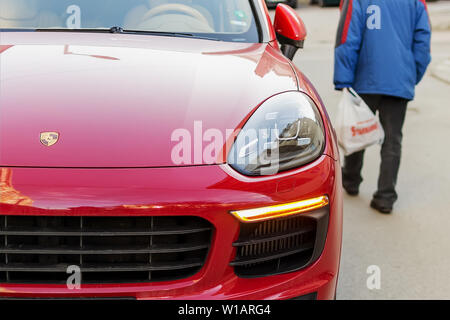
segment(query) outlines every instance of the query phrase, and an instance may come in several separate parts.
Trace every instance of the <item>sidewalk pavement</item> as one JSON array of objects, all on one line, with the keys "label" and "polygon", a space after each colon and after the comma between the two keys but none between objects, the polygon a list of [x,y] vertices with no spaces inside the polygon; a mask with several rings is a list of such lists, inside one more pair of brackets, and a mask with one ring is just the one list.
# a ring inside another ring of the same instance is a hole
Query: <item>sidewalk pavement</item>
[{"label": "sidewalk pavement", "polygon": [[434,3],[429,3],[428,8],[432,25],[433,31],[441,31],[450,30],[450,1],[445,1],[441,0],[441,1]]},{"label": "sidewalk pavement", "polygon": [[[433,33],[432,40],[432,53],[433,59],[430,70],[433,77],[447,84],[450,84],[450,1],[444,1],[440,1],[435,3],[429,3],[428,6]],[[435,50],[437,46],[444,46],[448,50],[439,50],[439,52],[446,52],[446,54],[434,54]]]},{"label": "sidewalk pavement", "polygon": [[432,66],[432,75],[436,78],[448,84],[450,84],[450,57],[442,62],[434,66]]}]

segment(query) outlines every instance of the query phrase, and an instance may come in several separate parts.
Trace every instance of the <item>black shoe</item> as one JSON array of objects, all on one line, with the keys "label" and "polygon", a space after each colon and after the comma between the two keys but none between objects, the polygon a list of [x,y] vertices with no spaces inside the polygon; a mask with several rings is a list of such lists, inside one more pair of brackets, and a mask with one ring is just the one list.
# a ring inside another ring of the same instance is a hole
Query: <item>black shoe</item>
[{"label": "black shoe", "polygon": [[382,205],[378,203],[374,200],[372,200],[370,206],[372,208],[380,212],[381,213],[385,214],[389,214],[392,212],[393,208],[393,207],[391,204],[390,206],[386,205]]},{"label": "black shoe", "polygon": [[357,189],[345,188],[344,186],[344,189],[348,195],[353,196],[358,196],[359,194],[359,190]]},{"label": "black shoe", "polygon": [[343,182],[343,185],[342,185],[347,194],[351,196],[357,196],[359,193],[359,186],[354,186],[354,184],[350,184],[350,183]]}]

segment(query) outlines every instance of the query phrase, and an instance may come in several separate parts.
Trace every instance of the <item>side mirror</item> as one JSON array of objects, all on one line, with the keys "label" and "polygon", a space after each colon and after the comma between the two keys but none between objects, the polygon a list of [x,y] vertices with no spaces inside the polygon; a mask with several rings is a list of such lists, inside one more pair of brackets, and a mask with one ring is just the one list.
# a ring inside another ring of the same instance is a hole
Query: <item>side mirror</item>
[{"label": "side mirror", "polygon": [[274,25],[275,30],[277,37],[277,39],[281,45],[281,50],[285,56],[291,60],[293,59],[298,49],[303,48],[305,38],[307,34],[305,26],[302,20],[298,15],[294,9],[287,5],[283,4],[279,4],[276,9]]}]

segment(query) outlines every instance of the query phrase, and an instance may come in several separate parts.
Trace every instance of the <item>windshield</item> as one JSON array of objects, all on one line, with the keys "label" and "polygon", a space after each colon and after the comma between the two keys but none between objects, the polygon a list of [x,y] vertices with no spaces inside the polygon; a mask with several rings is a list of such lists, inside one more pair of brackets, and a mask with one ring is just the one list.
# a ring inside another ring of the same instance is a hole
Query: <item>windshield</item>
[{"label": "windshield", "polygon": [[216,40],[246,42],[259,42],[259,37],[255,17],[249,0],[0,0],[0,28],[4,31],[22,29],[38,29],[45,31],[55,29],[64,30],[97,32],[102,29],[124,32],[131,31],[163,33],[174,35],[185,35],[211,38]]}]

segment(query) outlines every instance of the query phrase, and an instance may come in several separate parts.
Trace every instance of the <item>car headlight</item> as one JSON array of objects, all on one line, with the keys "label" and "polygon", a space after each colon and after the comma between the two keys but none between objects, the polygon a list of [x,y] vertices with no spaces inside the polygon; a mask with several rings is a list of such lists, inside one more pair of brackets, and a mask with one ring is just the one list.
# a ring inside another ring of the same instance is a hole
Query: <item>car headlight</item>
[{"label": "car headlight", "polygon": [[325,144],[325,137],[322,119],[318,110],[313,101],[306,95],[300,92],[288,92],[271,97],[259,107],[250,118],[239,133],[228,155],[227,161],[230,166],[242,174],[252,176],[272,175],[284,171],[300,167],[317,159],[323,152]]}]

